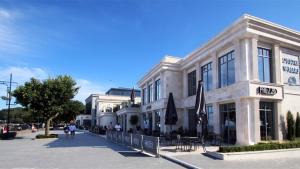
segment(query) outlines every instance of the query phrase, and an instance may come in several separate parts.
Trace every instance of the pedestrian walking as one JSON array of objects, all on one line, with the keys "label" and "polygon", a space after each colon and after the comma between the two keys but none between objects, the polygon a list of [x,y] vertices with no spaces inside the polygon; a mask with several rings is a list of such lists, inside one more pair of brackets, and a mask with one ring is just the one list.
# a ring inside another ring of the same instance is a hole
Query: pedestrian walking
[{"label": "pedestrian walking", "polygon": [[74,123],[71,123],[68,128],[69,128],[70,133],[73,138],[75,135],[76,127]]}]

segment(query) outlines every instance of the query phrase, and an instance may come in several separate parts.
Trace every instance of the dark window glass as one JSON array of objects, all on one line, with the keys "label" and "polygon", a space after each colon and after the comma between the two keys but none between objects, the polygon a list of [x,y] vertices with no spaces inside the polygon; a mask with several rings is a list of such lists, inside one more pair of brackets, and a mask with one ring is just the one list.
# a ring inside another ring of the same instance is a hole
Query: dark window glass
[{"label": "dark window glass", "polygon": [[188,74],[188,96],[191,96],[196,94],[196,71],[196,70],[189,73]]},{"label": "dark window glass", "polygon": [[146,99],[146,89],[145,87],[142,91],[142,104],[145,105]]},{"label": "dark window glass", "polygon": [[232,84],[235,83],[235,68],[234,55],[234,51],[232,51],[219,58],[219,87],[224,87]]},{"label": "dark window glass", "polygon": [[148,86],[148,103],[152,102],[153,100],[153,85],[151,84],[149,85]]},{"label": "dark window glass", "polygon": [[202,66],[201,70],[202,68],[202,78],[204,86],[204,88],[207,92],[208,91],[212,89],[212,63],[209,63],[207,64],[203,66]]},{"label": "dark window glass", "polygon": [[259,79],[260,81],[270,83],[272,82],[271,73],[271,65],[272,61],[271,54],[271,50],[262,48],[258,48],[258,63]]},{"label": "dark window glass", "polygon": [[160,79],[159,79],[155,81],[155,100],[159,100],[160,99],[160,95],[161,89],[160,88],[161,86]]},{"label": "dark window glass", "polygon": [[158,111],[156,111],[155,114],[155,129],[156,131],[160,131],[160,119],[161,113]]}]

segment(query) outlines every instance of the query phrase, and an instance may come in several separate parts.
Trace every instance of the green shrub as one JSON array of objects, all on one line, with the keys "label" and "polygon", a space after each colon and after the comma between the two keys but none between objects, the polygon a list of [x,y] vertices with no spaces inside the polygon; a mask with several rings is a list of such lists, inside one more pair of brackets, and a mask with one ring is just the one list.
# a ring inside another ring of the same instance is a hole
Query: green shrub
[{"label": "green shrub", "polygon": [[295,140],[295,123],[292,113],[289,111],[288,110],[287,117],[287,139],[290,140]]},{"label": "green shrub", "polygon": [[40,134],[36,136],[36,139],[40,139],[53,138],[58,138],[58,134],[51,134],[47,136],[45,135]]},{"label": "green shrub", "polygon": [[296,121],[295,132],[296,137],[300,137],[300,119],[299,112],[298,112],[296,117]]},{"label": "green shrub", "polygon": [[239,152],[256,151],[272,150],[283,149],[300,148],[300,142],[298,141],[292,141],[294,142],[280,143],[260,143],[255,145],[247,146],[227,146],[221,147],[219,148],[219,152],[224,153],[235,152]]}]

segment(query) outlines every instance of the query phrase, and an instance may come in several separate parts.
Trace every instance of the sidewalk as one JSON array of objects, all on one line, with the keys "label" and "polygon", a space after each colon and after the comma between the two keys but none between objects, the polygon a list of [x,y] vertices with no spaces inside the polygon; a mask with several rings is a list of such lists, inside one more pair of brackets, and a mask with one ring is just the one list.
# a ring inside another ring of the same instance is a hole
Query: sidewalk
[{"label": "sidewalk", "polygon": [[[160,156],[171,161],[191,169],[202,169],[201,164],[195,163],[194,160],[203,156],[204,151],[202,147],[199,148],[195,151],[183,151],[177,150],[176,152],[176,147],[174,146],[165,146],[160,148]],[[208,151],[217,151],[218,149],[218,147],[214,146],[210,146],[206,147],[207,152]],[[193,160],[190,160],[191,159]]]},{"label": "sidewalk", "polygon": [[[300,157],[296,155],[292,155],[287,158],[281,158],[259,159],[249,159],[231,160],[229,161],[225,160],[221,160],[207,156],[208,155],[204,154],[202,148],[194,152],[183,152],[175,151],[175,146],[172,147],[162,147],[160,150],[161,157],[169,160],[186,167],[186,168],[197,169],[221,169],[219,168],[226,169],[251,169],[255,168],[264,169],[283,169],[281,168],[290,169],[299,169],[300,163]],[[207,151],[216,151],[219,147],[207,147]],[[272,155],[278,155],[277,154]]]}]

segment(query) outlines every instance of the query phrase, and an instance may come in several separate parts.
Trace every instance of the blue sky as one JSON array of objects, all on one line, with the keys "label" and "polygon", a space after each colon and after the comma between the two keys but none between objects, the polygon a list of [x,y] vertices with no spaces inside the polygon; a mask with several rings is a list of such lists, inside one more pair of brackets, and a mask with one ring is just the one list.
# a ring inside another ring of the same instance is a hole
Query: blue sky
[{"label": "blue sky", "polygon": [[[294,0],[287,1],[271,0],[211,0],[207,1],[177,0],[42,0],[0,0],[0,80],[8,80],[11,71],[15,80],[20,84],[32,77],[43,79],[62,74],[72,75],[82,89],[76,98],[82,101],[91,93],[102,93],[111,87],[129,87],[136,86],[136,82],[152,67],[161,60],[163,56],[168,55],[183,57],[205,43],[245,13],[260,17],[300,31],[300,1]],[[0,94],[4,93],[5,87],[1,85]],[[0,100],[0,108],[4,107],[4,102]]]}]

